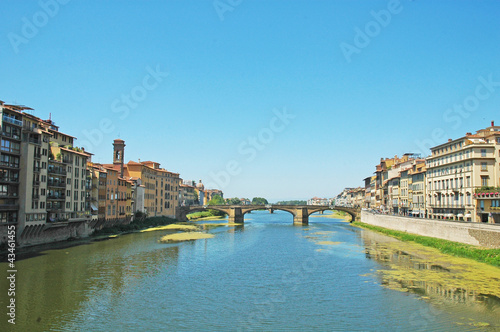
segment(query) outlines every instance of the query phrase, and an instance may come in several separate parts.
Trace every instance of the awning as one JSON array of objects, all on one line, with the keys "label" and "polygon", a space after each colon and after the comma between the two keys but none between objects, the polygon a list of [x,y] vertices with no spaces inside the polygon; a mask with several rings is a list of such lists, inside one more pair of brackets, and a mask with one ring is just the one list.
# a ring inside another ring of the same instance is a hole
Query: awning
[{"label": "awning", "polygon": [[457,217],[462,218],[464,217],[464,215],[460,213],[460,214],[457,215]]},{"label": "awning", "polygon": [[91,204],[91,209],[94,211],[98,211],[98,208],[93,204]]},{"label": "awning", "polygon": [[467,214],[463,217],[470,218],[472,215],[468,213],[469,214]]},{"label": "awning", "polygon": [[455,215],[451,213],[449,213],[445,216],[450,217],[454,217]]},{"label": "awning", "polygon": [[414,211],[411,213],[415,215],[416,214],[420,214],[420,211]]}]

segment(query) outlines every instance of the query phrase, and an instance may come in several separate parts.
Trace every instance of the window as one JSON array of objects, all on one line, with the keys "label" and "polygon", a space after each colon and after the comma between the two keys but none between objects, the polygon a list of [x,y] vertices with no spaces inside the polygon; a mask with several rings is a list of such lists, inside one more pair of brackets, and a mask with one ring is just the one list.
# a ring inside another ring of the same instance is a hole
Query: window
[{"label": "window", "polygon": [[74,189],[78,189],[78,183],[79,183],[77,179],[75,179],[74,182]]},{"label": "window", "polygon": [[481,149],[481,157],[486,157],[486,149]]},{"label": "window", "polygon": [[488,176],[482,176],[481,179],[481,186],[486,187],[488,186]]},{"label": "window", "polygon": [[74,191],[74,200],[78,200],[78,191]]},{"label": "window", "polygon": [[485,162],[481,162],[481,170],[483,171],[487,170],[487,163]]}]

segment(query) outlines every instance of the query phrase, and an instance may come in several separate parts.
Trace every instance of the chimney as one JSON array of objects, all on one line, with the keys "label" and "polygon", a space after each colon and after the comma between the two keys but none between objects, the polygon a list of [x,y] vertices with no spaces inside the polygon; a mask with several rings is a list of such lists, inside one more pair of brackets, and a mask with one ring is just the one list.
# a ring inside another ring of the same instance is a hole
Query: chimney
[{"label": "chimney", "polygon": [[450,138],[449,137],[448,142],[452,142],[452,139]]},{"label": "chimney", "polygon": [[473,134],[469,132],[465,134],[467,135],[465,136],[471,136]]},{"label": "chimney", "polygon": [[494,121],[492,119],[491,123],[491,126],[494,127]]}]

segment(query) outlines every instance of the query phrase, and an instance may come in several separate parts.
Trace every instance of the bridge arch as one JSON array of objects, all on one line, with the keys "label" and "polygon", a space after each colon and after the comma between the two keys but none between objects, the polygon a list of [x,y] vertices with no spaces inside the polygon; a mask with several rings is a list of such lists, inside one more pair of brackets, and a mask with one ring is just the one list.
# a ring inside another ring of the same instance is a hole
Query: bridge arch
[{"label": "bridge arch", "polygon": [[331,211],[341,211],[345,212],[351,216],[351,223],[356,220],[356,214],[352,212],[349,208],[338,207],[334,207],[324,206],[325,207],[320,207],[316,208],[308,209],[308,217],[314,213],[324,211],[330,210]]},{"label": "bridge arch", "polygon": [[263,206],[259,207],[243,208],[242,209],[242,214],[244,215],[252,211],[261,210],[266,210],[272,213],[272,212],[276,210],[285,211],[289,213],[294,217],[296,216],[296,211],[292,209],[284,207],[276,206],[269,207]]}]

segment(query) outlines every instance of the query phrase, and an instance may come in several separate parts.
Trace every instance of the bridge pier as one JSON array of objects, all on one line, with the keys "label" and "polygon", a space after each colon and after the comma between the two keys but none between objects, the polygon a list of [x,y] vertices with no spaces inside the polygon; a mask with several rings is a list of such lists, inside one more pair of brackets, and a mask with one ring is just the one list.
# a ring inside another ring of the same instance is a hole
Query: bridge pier
[{"label": "bridge pier", "polygon": [[228,214],[228,222],[231,223],[243,223],[244,221],[244,215],[242,212],[241,208],[237,207],[235,208],[231,208]]},{"label": "bridge pier", "polygon": [[294,222],[293,220],[294,225],[308,225],[309,217],[307,210],[307,208],[298,208],[296,209],[296,213],[294,216]]}]

